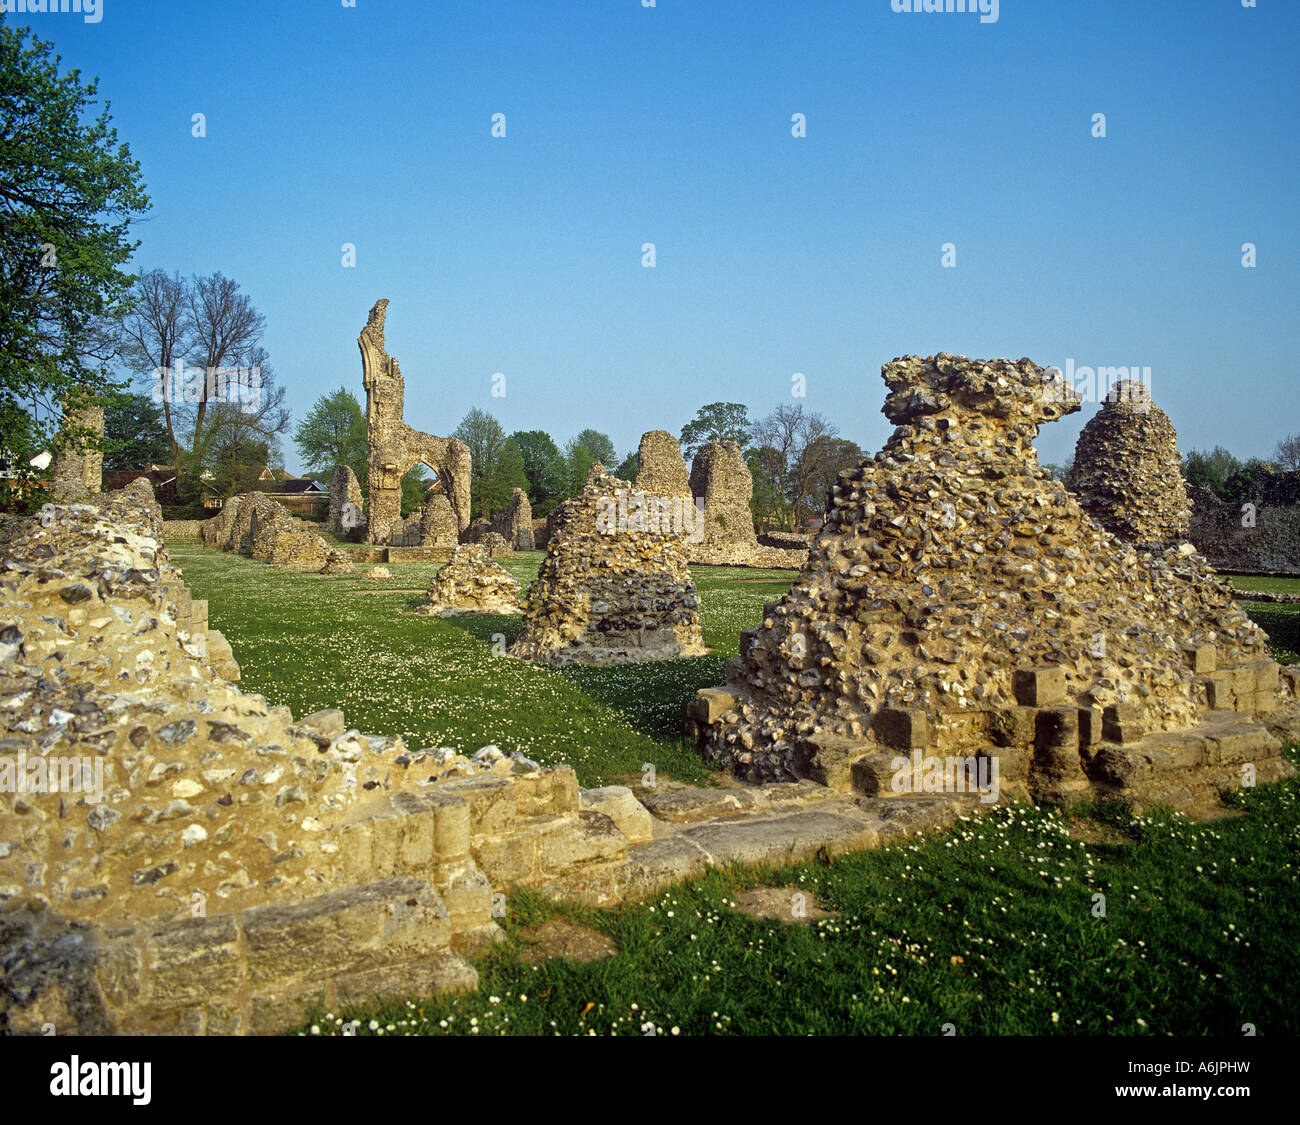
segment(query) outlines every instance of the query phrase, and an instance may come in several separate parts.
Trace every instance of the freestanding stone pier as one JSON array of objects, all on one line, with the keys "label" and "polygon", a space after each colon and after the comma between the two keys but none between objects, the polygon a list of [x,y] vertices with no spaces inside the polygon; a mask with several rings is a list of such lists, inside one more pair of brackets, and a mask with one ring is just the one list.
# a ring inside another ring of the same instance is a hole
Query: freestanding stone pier
[{"label": "freestanding stone pier", "polygon": [[768,604],[762,626],[742,634],[739,658],[729,662],[726,687],[703,690],[691,704],[687,732],[700,738],[705,754],[751,779],[808,778],[863,795],[888,794],[898,762],[910,755],[951,757],[999,769],[1003,790],[1041,801],[1096,794],[1193,810],[1217,801],[1219,789],[1287,776],[1279,738],[1295,735],[1297,674],[1267,658],[1264,633],[1235,605],[1231,589],[1187,543],[1142,552],[1104,529],[1119,517],[1147,541],[1180,529],[1175,509],[1151,519],[1130,508],[1087,519],[1077,499],[1041,470],[1032,443],[1039,425],[1079,409],[1079,397],[1030,360],[985,362],[945,354],[897,359],[881,370],[889,392],[883,411],[897,428],[881,453],[839,476],[807,566],[782,600]]}]

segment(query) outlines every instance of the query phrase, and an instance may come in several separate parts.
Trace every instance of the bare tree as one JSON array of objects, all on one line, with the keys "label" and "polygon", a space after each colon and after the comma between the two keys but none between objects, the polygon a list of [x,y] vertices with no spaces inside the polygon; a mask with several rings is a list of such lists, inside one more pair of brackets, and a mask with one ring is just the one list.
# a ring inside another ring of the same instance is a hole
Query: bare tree
[{"label": "bare tree", "polygon": [[209,399],[205,425],[206,431],[202,437],[202,460],[195,465],[195,473],[201,472],[206,466],[211,454],[218,450],[246,449],[263,443],[267,447],[269,464],[280,460],[279,436],[289,429],[290,411],[284,404],[285,389],[275,385],[275,377],[265,350],[260,344],[248,350],[246,367],[257,372],[256,387],[240,386],[237,395],[231,395],[229,386]]},{"label": "bare tree", "polygon": [[1282,469],[1293,471],[1300,469],[1300,434],[1292,434],[1279,441],[1275,450],[1274,459]]},{"label": "bare tree", "polygon": [[133,290],[134,308],[122,323],[123,356],[137,376],[154,394],[155,402],[160,397],[174,466],[179,463],[179,447],[172,407],[172,394],[164,393],[176,360],[184,361],[190,349],[187,286],[179,274],[170,277],[160,268],[141,274]]},{"label": "bare tree", "polygon": [[751,431],[755,447],[754,464],[759,468],[761,479],[756,482],[756,493],[771,496],[783,523],[791,530],[796,530],[800,513],[813,489],[819,473],[824,469],[817,456],[805,457],[806,451],[817,442],[838,436],[838,428],[817,412],[806,412],[802,405],[781,404],[767,416],[754,423]]},{"label": "bare tree", "polygon": [[[205,424],[210,404],[223,402],[222,387],[216,373],[232,368],[254,367],[253,353],[260,350],[260,340],[265,327],[265,319],[255,308],[247,295],[240,293],[238,283],[218,272],[206,277],[195,277],[188,291],[188,328],[192,338],[193,356],[205,373],[194,410],[190,452],[195,467],[202,463],[205,446]],[[260,403],[262,410],[267,410],[270,404]]]}]

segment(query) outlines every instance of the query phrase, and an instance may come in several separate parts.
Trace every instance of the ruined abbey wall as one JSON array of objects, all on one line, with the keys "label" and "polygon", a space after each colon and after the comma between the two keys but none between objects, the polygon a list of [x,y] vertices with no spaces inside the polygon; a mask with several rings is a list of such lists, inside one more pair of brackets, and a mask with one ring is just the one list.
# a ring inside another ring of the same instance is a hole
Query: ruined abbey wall
[{"label": "ruined abbey wall", "polygon": [[375,304],[358,340],[363,366],[363,381],[367,397],[367,422],[370,454],[367,487],[367,543],[386,544],[401,531],[401,479],[418,462],[431,466],[437,473],[457,519],[458,530],[463,531],[470,521],[470,451],[462,442],[416,431],[404,422],[404,382],[397,360],[387,354],[384,334],[387,299],[382,299]]},{"label": "ruined abbey wall", "polygon": [[1188,537],[1215,568],[1225,573],[1300,576],[1300,473],[1287,472],[1264,476],[1257,489],[1240,502],[1230,503],[1222,500],[1206,487],[1189,488],[1192,509]]},{"label": "ruined abbey wall", "polygon": [[90,400],[78,406],[65,405],[64,421],[66,444],[54,458],[51,468],[51,494],[56,501],[75,501],[94,497],[101,492],[103,476],[103,455],[97,443],[102,440],[104,432],[104,413],[102,404]]},{"label": "ruined abbey wall", "polygon": [[[1203,800],[1246,759],[1274,777],[1286,772],[1269,716],[1294,713],[1295,676],[1267,658],[1264,633],[1234,604],[1232,593],[1187,543],[1141,552],[1083,513],[1078,501],[1040,468],[1032,443],[1039,425],[1079,408],[1078,397],[1029,360],[984,362],[942,355],[898,359],[881,370],[889,392],[883,410],[897,428],[882,452],[837,478],[825,527],[813,545],[809,562],[786,596],[768,606],[762,626],[745,633],[724,687],[703,691],[692,705],[689,730],[700,737],[706,755],[751,778],[809,777],[871,794],[897,750],[998,756],[1004,774],[1036,799],[1059,799],[1073,793],[1114,793],[1151,783],[1175,806]],[[1170,526],[1161,507],[1152,514],[1124,506],[1098,516],[1136,529]],[[1227,743],[1235,747],[1229,757],[1214,757]]]}]

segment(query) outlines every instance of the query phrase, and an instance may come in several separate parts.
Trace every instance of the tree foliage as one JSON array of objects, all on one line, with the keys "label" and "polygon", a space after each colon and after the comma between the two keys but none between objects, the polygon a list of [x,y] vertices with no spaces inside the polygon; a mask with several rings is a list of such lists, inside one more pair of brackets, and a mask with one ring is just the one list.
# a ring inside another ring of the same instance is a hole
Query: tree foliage
[{"label": "tree foliage", "polygon": [[419,462],[403,476],[401,483],[400,514],[403,519],[418,511],[422,510],[427,498],[426,474],[432,470]]},{"label": "tree foliage", "polygon": [[566,496],[574,497],[580,494],[584,487],[590,470],[597,460],[590,450],[584,445],[572,441],[566,445],[566,462],[568,477]]},{"label": "tree foliage", "polygon": [[635,482],[639,469],[639,452],[633,451],[627,455],[614,472],[615,476],[620,479]]},{"label": "tree foliage", "polygon": [[350,390],[341,387],[330,394],[319,397],[307,414],[298,424],[292,436],[300,457],[306,468],[328,475],[336,466],[343,465],[351,468],[364,490],[366,478],[369,452],[366,420],[358,400]]},{"label": "tree foliage", "polygon": [[564,456],[548,433],[540,430],[517,431],[510,436],[520,451],[527,480],[527,490],[534,515],[541,516],[548,515],[567,494],[568,472]]},{"label": "tree foliage", "polygon": [[52,55],[52,45],[30,36],[30,28],[0,25],[0,415],[5,418],[4,442],[16,471],[26,472],[27,460],[55,437],[62,400],[77,386],[103,393],[114,385],[109,371],[118,347],[111,325],[128,309],[131,275],[123,269],[137,245],[126,238],[133,218],[150,208],[137,164],[112,127],[108,103],[91,119],[98,92],[98,81],[83,83],[77,70],[60,75],[60,58]]},{"label": "tree foliage", "polygon": [[1243,467],[1239,459],[1222,446],[1217,446],[1209,452],[1197,450],[1190,451],[1181,459],[1183,476],[1189,484],[1206,487],[1219,496],[1226,499],[1225,486],[1227,479]]},{"label": "tree foliage", "polygon": [[165,464],[171,452],[168,435],[161,410],[148,395],[114,392],[105,396],[103,401],[104,417],[103,468],[109,470],[141,468],[150,463]]},{"label": "tree foliage", "polygon": [[580,446],[586,449],[595,461],[599,461],[610,469],[618,462],[614,446],[609,436],[588,427],[575,435],[566,446],[566,452],[571,458],[573,449]]},{"label": "tree foliage", "polygon": [[[502,478],[502,463],[506,450],[508,439],[503,428],[493,415],[478,408],[471,408],[451,436],[460,440],[469,447],[472,459],[471,486],[471,518],[488,517],[508,500],[511,486],[504,485]],[[516,481],[522,480],[521,488],[528,483],[522,456],[516,443],[515,452],[520,453],[518,465],[512,463],[509,467]]]},{"label": "tree foliage", "polygon": [[744,451],[750,446],[752,429],[748,417],[748,408],[742,404],[717,402],[702,407],[698,410],[695,418],[683,427],[679,438],[684,458],[688,464],[703,445],[713,441],[734,440]]}]

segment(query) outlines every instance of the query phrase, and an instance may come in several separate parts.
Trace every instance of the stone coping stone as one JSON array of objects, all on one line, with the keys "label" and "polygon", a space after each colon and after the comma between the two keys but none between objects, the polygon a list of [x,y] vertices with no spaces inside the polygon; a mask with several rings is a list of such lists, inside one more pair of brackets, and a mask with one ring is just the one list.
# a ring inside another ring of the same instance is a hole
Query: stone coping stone
[{"label": "stone coping stone", "polygon": [[784,864],[805,859],[824,848],[833,854],[874,848],[913,834],[947,826],[960,816],[991,810],[995,805],[980,805],[976,798],[955,798],[949,795],[917,796],[898,799],[850,798],[832,792],[827,800],[782,811],[751,811],[754,815],[739,817],[733,812],[688,824],[669,835],[629,847],[622,880],[625,897],[634,900],[713,868],[736,863]]},{"label": "stone coping stone", "polygon": [[793,803],[831,800],[839,796],[835,791],[809,780],[737,788],[683,788],[640,794],[639,800],[658,819],[672,823],[685,823],[711,818],[773,808]]}]

